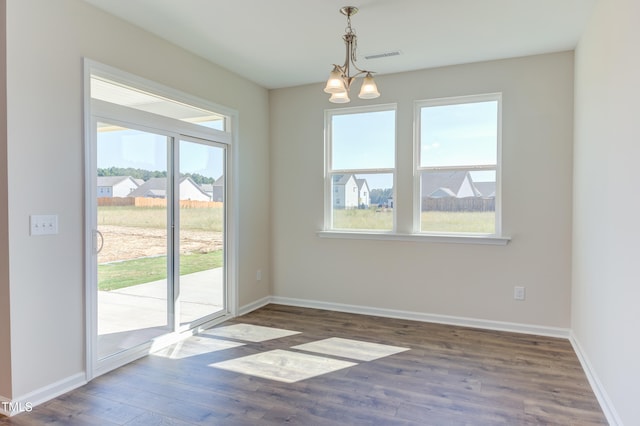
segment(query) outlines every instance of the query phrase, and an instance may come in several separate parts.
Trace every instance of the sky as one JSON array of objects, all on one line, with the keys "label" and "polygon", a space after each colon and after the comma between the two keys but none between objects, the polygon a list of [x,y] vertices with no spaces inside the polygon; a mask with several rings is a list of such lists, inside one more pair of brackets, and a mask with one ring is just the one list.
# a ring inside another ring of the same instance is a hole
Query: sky
[{"label": "sky", "polygon": [[[167,171],[167,136],[127,129],[123,130],[98,132],[97,155],[97,168],[120,167],[126,168],[130,167],[153,171]],[[224,169],[223,156],[224,152],[222,148],[185,141],[180,141],[180,173],[195,173],[208,177],[216,179],[222,175]]]},{"label": "sky", "polygon": [[[496,142],[497,138],[497,101],[488,101],[462,104],[422,107],[420,113],[420,167],[464,166],[497,164]],[[378,111],[361,113],[332,115],[332,170],[357,169],[393,168],[395,161],[395,111]],[[379,188],[392,188],[392,175],[388,174],[363,175],[358,173],[358,178],[366,176],[370,189]],[[495,181],[495,172],[472,172],[473,181]]]},{"label": "sky", "polygon": [[496,121],[497,115],[497,101],[483,102],[425,107],[421,108],[420,121],[420,165],[424,167],[481,165],[497,163],[497,153],[496,149],[497,131]]},{"label": "sky", "polygon": [[[377,112],[337,115],[332,115],[332,156],[331,161],[333,170],[352,169],[376,169],[393,168],[395,163],[395,148],[394,144],[395,132],[395,111],[377,111]],[[393,175],[388,173],[380,174],[357,175],[358,178],[366,178],[370,189],[378,189],[393,188]]]}]

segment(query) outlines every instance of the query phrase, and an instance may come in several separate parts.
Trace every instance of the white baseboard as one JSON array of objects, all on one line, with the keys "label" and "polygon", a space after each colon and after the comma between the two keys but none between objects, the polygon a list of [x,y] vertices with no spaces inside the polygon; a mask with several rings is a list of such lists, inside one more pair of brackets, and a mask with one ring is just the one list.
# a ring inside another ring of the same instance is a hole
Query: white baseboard
[{"label": "white baseboard", "polygon": [[570,329],[552,327],[495,321],[443,315],[369,307],[357,305],[353,305],[288,298],[272,296],[268,303],[280,304],[294,306],[329,310],[334,311],[384,317],[402,319],[467,327],[545,336],[568,339],[570,334]]},{"label": "white baseboard", "polygon": [[0,415],[9,416],[10,416],[10,414],[7,406],[11,401],[11,400],[1,395],[0,396]]},{"label": "white baseboard", "polygon": [[602,384],[598,378],[587,356],[574,333],[572,331],[569,339],[585,373],[593,391],[610,425],[611,426],[623,426],[623,424]]},{"label": "white baseboard", "polygon": [[0,413],[10,417],[25,411],[29,411],[34,407],[42,403],[57,397],[65,393],[82,386],[87,383],[85,373],[79,373],[36,390],[17,398],[10,400],[0,397]]},{"label": "white baseboard", "polygon": [[268,296],[251,303],[238,308],[238,316],[244,315],[260,308],[272,302],[273,297]]}]

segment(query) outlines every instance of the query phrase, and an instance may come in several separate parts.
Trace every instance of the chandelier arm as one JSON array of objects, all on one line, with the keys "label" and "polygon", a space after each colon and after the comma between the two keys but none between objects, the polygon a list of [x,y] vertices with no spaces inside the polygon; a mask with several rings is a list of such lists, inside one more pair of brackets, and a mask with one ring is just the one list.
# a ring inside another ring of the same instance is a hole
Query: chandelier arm
[{"label": "chandelier arm", "polygon": [[373,74],[374,72],[366,70],[361,69],[357,66],[355,62],[352,62],[353,68],[358,71],[358,73],[353,75],[353,77],[357,76],[361,74],[371,73]]},{"label": "chandelier arm", "polygon": [[345,81],[345,85],[348,91],[351,82],[350,75],[350,62],[351,64],[350,56],[351,52],[349,38],[347,33],[343,38],[345,45],[346,50],[345,55],[345,61],[343,67],[342,66],[343,77]]},{"label": "chandelier arm", "polygon": [[[365,70],[360,70],[360,69],[356,67],[356,68],[359,72],[351,76],[352,79],[356,79],[355,78],[360,76],[364,74],[373,74],[373,72]],[[355,68],[355,65],[354,66]]]},{"label": "chandelier arm", "polygon": [[[354,77],[364,73],[375,73],[367,70],[360,69],[356,64],[357,60],[356,54],[357,40],[357,36],[352,32],[344,35],[343,40],[345,41],[346,49],[346,58],[344,67],[345,71],[345,76],[348,77]],[[359,72],[353,76],[349,76],[348,72],[351,65]]]}]

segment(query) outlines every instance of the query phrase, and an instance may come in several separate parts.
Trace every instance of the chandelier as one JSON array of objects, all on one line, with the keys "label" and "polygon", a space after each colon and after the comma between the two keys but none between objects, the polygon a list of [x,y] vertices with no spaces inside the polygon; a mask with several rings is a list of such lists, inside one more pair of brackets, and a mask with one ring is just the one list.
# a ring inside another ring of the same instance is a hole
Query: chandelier
[{"label": "chandelier", "polygon": [[[335,103],[346,103],[350,102],[349,93],[350,87],[354,79],[359,76],[364,75],[360,92],[358,97],[362,99],[373,99],[380,96],[375,82],[372,75],[372,71],[363,70],[357,67],[355,63],[356,61],[357,37],[351,26],[351,16],[358,12],[358,8],[351,6],[347,6],[340,9],[340,12],[347,17],[347,23],[346,32],[343,37],[346,48],[346,56],[344,64],[342,66],[334,64],[325,88],[324,92],[332,94],[329,101]],[[351,67],[358,72],[351,76]]]}]

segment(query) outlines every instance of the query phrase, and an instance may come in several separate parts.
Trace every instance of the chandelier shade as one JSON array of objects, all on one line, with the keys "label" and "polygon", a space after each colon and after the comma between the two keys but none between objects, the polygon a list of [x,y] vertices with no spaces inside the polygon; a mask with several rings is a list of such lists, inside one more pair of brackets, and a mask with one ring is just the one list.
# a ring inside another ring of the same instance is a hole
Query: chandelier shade
[{"label": "chandelier shade", "polygon": [[363,80],[360,93],[359,94],[359,98],[364,99],[373,99],[378,97],[381,95],[378,91],[377,86],[371,74],[372,73],[367,73]]},{"label": "chandelier shade", "polygon": [[332,93],[332,94],[329,100],[333,103],[346,103],[350,102],[350,99],[347,91],[345,89],[345,91],[337,93]]},{"label": "chandelier shade", "polygon": [[[334,64],[323,92],[331,94],[329,101],[333,103],[350,103],[349,92],[352,82],[358,77],[364,76],[361,88],[358,97],[362,99],[373,99],[380,96],[377,86],[372,75],[373,71],[363,70],[357,67],[355,63],[357,59],[356,51],[357,47],[357,37],[351,26],[351,16],[358,12],[358,8],[351,6],[346,6],[340,9],[340,12],[347,17],[347,25],[346,32],[343,37],[345,43],[346,53],[345,63],[341,65]],[[357,72],[352,75],[351,72],[352,68]]]},{"label": "chandelier shade", "polygon": [[346,92],[345,84],[340,70],[337,65],[336,65],[330,75],[325,88],[323,92],[330,93],[337,93]]}]

